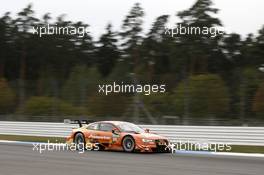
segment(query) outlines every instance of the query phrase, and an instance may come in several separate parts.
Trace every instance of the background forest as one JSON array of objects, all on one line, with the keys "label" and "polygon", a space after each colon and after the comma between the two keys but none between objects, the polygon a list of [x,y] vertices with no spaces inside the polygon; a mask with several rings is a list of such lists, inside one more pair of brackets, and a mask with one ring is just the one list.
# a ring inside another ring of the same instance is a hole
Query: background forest
[{"label": "background forest", "polygon": [[[12,17],[8,12],[0,18],[0,120],[53,121],[60,121],[64,118],[81,118],[129,120],[139,123],[149,123],[180,124],[227,125],[264,125],[264,72],[259,71],[264,63],[264,26],[255,34],[249,34],[245,36],[235,33],[227,33],[213,37],[202,35],[178,35],[174,37],[165,34],[165,28],[169,19],[168,14],[157,17],[148,33],[143,33],[144,10],[137,2],[124,18],[123,23],[119,31],[113,31],[111,24],[106,24],[105,31],[96,42],[89,33],[82,37],[71,35],[45,35],[41,37],[32,34],[32,26],[42,26],[47,24],[61,26],[90,26],[80,21],[67,21],[63,15],[53,19],[51,14],[47,13],[40,19],[36,18],[31,4]],[[181,24],[191,26],[222,27],[221,20],[217,18],[218,9],[213,8],[212,0],[197,0],[195,4],[185,11],[177,12]],[[135,77],[140,84],[166,84],[166,93],[137,96],[135,101],[135,94],[114,94],[106,96],[98,93],[98,84],[104,84],[114,82],[133,83]]]}]

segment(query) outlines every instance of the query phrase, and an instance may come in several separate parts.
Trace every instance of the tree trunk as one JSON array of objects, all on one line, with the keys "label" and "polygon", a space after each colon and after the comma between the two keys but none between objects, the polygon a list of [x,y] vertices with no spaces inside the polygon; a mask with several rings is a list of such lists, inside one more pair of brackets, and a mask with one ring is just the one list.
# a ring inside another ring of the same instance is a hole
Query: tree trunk
[{"label": "tree trunk", "polygon": [[2,60],[0,63],[0,78],[4,78],[4,68],[5,66]]},{"label": "tree trunk", "polygon": [[24,45],[23,44],[22,50],[20,62],[19,83],[19,108],[22,113],[23,111],[24,104],[25,100],[25,87],[26,71],[26,50]]}]

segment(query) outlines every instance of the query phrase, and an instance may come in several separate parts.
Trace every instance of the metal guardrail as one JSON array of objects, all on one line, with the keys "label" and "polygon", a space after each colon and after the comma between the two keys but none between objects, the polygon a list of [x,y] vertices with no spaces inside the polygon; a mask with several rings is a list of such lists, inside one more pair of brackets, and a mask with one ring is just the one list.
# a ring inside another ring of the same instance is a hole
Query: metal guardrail
[{"label": "metal guardrail", "polygon": [[[171,140],[195,142],[202,143],[223,143],[235,145],[255,145],[264,146],[264,127],[237,127],[215,126],[189,126],[167,125],[139,125],[143,128],[147,128],[151,130],[150,131],[167,137]],[[18,122],[0,121],[0,134],[9,135],[39,136],[54,137],[64,137],[68,136],[71,132],[72,128],[79,127],[76,125],[60,123],[34,122]]]}]

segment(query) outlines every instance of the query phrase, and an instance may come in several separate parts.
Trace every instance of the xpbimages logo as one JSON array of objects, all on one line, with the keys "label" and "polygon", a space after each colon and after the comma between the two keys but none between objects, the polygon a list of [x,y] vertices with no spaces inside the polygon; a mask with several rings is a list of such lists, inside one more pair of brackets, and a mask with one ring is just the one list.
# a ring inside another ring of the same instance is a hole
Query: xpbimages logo
[{"label": "xpbimages logo", "polygon": [[219,35],[223,35],[224,33],[223,29],[220,27],[209,27],[205,26],[201,27],[196,26],[192,26],[180,24],[174,28],[170,28],[170,27],[165,28],[165,30],[164,34],[172,37],[176,37],[180,35],[201,35],[208,36],[212,38],[214,38]]},{"label": "xpbimages logo", "polygon": [[88,29],[87,27],[83,26],[77,26],[79,27],[69,25],[67,26],[57,26],[57,24],[53,25],[47,24],[48,25],[40,26],[36,26],[32,27],[32,33],[41,37],[44,35],[77,35],[79,37],[83,37],[88,34],[89,34]]},{"label": "xpbimages logo", "polygon": [[175,140],[171,140],[169,144],[167,145],[166,146],[166,151],[167,149],[171,151],[172,154],[177,153],[177,151],[202,151],[219,152],[228,152],[232,150],[232,148],[230,144],[228,143],[213,143],[203,142],[187,141]]},{"label": "xpbimages logo", "polygon": [[99,143],[85,143],[87,144],[81,143],[73,143],[69,144],[54,142],[56,143],[53,143],[48,140],[48,142],[46,143],[32,143],[33,149],[31,150],[39,152],[41,154],[45,152],[49,152],[60,151],[58,152],[67,151],[78,151],[78,153],[83,153],[86,151],[84,150],[91,151],[98,151],[99,149]]},{"label": "xpbimages logo", "polygon": [[106,84],[98,85],[98,92],[103,94],[107,95],[111,93],[142,93],[145,95],[149,95],[153,93],[165,93],[166,91],[166,85],[162,84],[161,85],[153,84],[152,85],[148,84],[143,85],[139,84],[125,84],[122,82],[119,84],[115,82],[112,83],[114,84]]}]

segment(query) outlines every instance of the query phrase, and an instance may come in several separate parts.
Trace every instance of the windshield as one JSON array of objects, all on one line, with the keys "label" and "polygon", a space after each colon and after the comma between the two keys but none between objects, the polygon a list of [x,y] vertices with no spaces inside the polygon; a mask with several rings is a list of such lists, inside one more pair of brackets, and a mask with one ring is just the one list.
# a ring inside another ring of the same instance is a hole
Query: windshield
[{"label": "windshield", "polygon": [[121,132],[130,132],[141,133],[145,132],[142,128],[134,124],[126,122],[121,122],[123,123],[118,124],[119,129],[120,127]]}]

